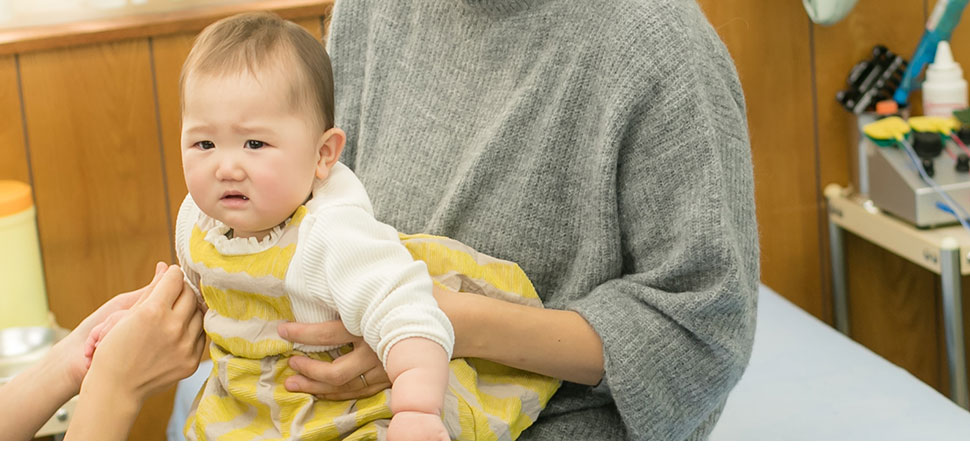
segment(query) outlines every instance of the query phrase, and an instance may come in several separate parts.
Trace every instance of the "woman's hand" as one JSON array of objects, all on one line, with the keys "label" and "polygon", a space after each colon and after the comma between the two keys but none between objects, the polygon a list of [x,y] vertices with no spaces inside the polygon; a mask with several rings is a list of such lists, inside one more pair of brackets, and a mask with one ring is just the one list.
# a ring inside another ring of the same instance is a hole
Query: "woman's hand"
[{"label": "woman's hand", "polygon": [[118,322],[99,344],[81,388],[81,392],[75,415],[67,434],[67,439],[124,439],[145,398],[192,374],[197,367],[204,348],[205,340],[202,331],[202,314],[197,307],[194,292],[183,282],[183,274],[178,266],[170,266],[144,299],[131,309],[129,314]]},{"label": "woman's hand", "polygon": [[114,379],[138,398],[144,398],[192,374],[197,367],[204,348],[204,338],[202,327],[203,317],[197,306],[194,292],[183,282],[183,273],[178,266],[170,266],[160,279],[157,284],[144,300],[130,310],[129,315],[117,323],[101,342],[93,359],[91,370],[98,370],[99,374],[111,374]]},{"label": "woman's hand", "polygon": [[[329,363],[301,356],[290,357],[289,366],[300,374],[285,379],[285,386],[289,391],[309,393],[325,400],[343,400],[364,398],[391,387],[390,379],[377,355],[363,339],[350,333],[339,319],[326,322],[310,324],[293,322],[284,323],[278,326],[278,333],[283,339],[308,345],[335,346],[352,345],[354,349]],[[432,293],[440,303],[442,296],[447,296],[452,293],[435,285]]]},{"label": "woman's hand", "polygon": [[72,383],[79,389],[82,381],[88,369],[89,361],[85,356],[85,348],[86,342],[92,330],[103,323],[108,317],[117,312],[127,310],[147,296],[158,282],[168,267],[165,262],[157,262],[154,277],[149,284],[137,290],[119,294],[106,302],[93,313],[81,322],[69,335],[59,342],[51,352],[58,354],[57,358],[65,364],[65,369]]},{"label": "woman's hand", "polygon": [[0,402],[5,406],[0,411],[0,440],[29,440],[53,414],[60,407],[78,392],[87,371],[87,363],[83,355],[84,345],[91,330],[113,313],[127,309],[144,297],[161,276],[167,266],[160,262],[156,267],[156,276],[150,285],[135,291],[120,294],[108,301],[84,320],[67,336],[54,345],[42,360],[0,387]]},{"label": "woman's hand", "polygon": [[391,386],[388,376],[378,357],[362,338],[348,332],[340,320],[309,324],[292,322],[280,324],[277,329],[281,337],[292,342],[310,345],[335,346],[352,345],[354,349],[337,358],[331,363],[300,356],[294,356],[289,359],[289,366],[300,374],[286,378],[284,385],[288,391],[310,393],[322,399],[336,401],[363,398],[373,395]]}]

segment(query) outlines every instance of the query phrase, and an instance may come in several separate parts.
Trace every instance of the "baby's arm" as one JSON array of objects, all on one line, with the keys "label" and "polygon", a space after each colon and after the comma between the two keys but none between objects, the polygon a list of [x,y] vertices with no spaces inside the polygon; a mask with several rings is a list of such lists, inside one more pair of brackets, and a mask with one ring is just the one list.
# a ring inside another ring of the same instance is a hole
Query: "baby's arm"
[{"label": "baby's arm", "polygon": [[[117,323],[131,312],[130,309],[123,309],[112,313],[100,323],[91,330],[85,342],[83,353],[87,367],[90,367],[95,350],[100,342],[114,326]],[[132,308],[137,307],[136,303]]]},{"label": "baby's arm", "polygon": [[388,429],[387,440],[449,440],[449,436],[440,417],[449,376],[449,355],[442,346],[432,340],[416,337],[403,339],[392,346],[387,355],[386,369],[392,383],[391,402],[391,409],[394,414]]},{"label": "baby's arm", "polygon": [[[388,432],[388,439],[448,439],[440,417],[448,376],[448,364],[454,341],[451,323],[438,306],[432,294],[433,283],[424,262],[415,261],[400,241],[394,229],[377,221],[361,207],[334,207],[325,214],[305,219],[300,238],[303,248],[287,276],[298,286],[304,285],[309,299],[320,299],[338,311],[348,332],[362,337],[379,356],[392,383],[391,409],[395,414]],[[294,313],[300,314],[301,305],[298,301],[294,306]]]}]

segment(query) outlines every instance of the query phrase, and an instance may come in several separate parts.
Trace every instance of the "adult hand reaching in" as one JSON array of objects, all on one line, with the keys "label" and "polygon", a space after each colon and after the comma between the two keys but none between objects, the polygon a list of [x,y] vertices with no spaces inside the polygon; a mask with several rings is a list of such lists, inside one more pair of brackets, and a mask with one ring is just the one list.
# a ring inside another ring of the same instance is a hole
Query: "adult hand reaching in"
[{"label": "adult hand reaching in", "polygon": [[165,263],[159,262],[156,266],[156,275],[150,284],[140,289],[116,295],[81,322],[70,334],[56,343],[42,360],[0,387],[0,402],[6,406],[0,413],[0,440],[29,440],[53,414],[55,410],[77,394],[89,367],[83,355],[85,342],[92,330],[109,316],[117,312],[126,310],[148,294],[167,268]]},{"label": "adult hand reaching in", "polygon": [[63,359],[67,365],[68,373],[74,383],[79,387],[90,365],[90,355],[86,355],[91,333],[96,329],[103,327],[110,317],[114,317],[124,313],[136,304],[144,300],[168,269],[168,265],[163,262],[157,262],[155,269],[155,275],[149,284],[137,290],[119,294],[106,302],[93,313],[86,318],[58,345],[62,348],[56,349],[62,353],[59,357]]},{"label": "adult hand reaching in", "polygon": [[202,331],[202,313],[197,307],[194,292],[184,283],[181,268],[171,265],[151,288],[147,296],[112,328],[100,342],[92,360],[91,367],[83,382],[75,416],[66,436],[67,439],[124,439],[143,401],[149,396],[191,374],[197,367],[204,348],[205,340]]}]

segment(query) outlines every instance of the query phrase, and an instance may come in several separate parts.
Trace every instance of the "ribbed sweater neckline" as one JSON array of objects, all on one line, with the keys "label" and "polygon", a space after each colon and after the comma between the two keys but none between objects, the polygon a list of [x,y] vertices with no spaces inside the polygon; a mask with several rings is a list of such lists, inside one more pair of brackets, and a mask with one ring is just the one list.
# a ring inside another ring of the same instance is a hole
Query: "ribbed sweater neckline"
[{"label": "ribbed sweater neckline", "polygon": [[544,0],[463,0],[461,1],[471,9],[490,15],[508,15],[520,12],[543,3]]}]

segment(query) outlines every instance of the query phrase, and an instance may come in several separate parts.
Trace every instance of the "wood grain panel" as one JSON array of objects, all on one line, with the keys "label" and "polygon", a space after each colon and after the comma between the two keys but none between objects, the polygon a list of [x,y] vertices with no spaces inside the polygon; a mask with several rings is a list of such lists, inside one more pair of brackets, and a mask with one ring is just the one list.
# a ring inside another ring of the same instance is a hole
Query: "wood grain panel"
[{"label": "wood grain panel", "polygon": [[744,0],[701,0],[700,4],[735,60],[746,97],[755,175],[755,189],[761,248],[761,281],[818,317],[822,308],[819,255],[819,230],[818,187],[815,175],[814,143],[809,36],[809,22],[800,2]]},{"label": "wood grain panel", "polygon": [[173,408],[176,387],[175,385],[160,393],[154,395],[146,399],[130,431],[128,440],[137,441],[162,441],[167,440],[167,427]]},{"label": "wood grain panel", "polygon": [[135,288],[150,278],[156,261],[170,259],[166,218],[147,40],[140,40],[23,55],[21,60],[24,99],[38,207],[38,217],[52,309],[63,326],[71,328],[103,301],[115,293]]},{"label": "wood grain panel", "polygon": [[852,338],[892,362],[907,370],[921,380],[939,390],[944,387],[938,360],[944,355],[937,341],[939,278],[933,274],[874,245],[846,231],[845,239],[850,321],[850,330]]},{"label": "wood grain panel", "polygon": [[308,17],[293,19],[293,22],[303,27],[315,37],[320,41],[322,37],[322,21],[320,16],[311,16],[313,17]]},{"label": "wood grain panel", "polygon": [[180,204],[187,193],[181,163],[180,138],[181,127],[180,118],[180,100],[178,83],[182,65],[192,46],[197,33],[193,32],[154,38],[152,42],[160,128],[164,160],[166,187],[169,200],[170,215],[172,219],[172,228],[168,231],[173,237],[175,221]]},{"label": "wood grain panel", "polygon": [[[28,54],[22,57],[23,90],[38,209],[38,222],[43,251],[50,306],[62,326],[72,328],[111,295],[139,287],[151,278],[155,260],[172,260],[164,199],[153,96],[148,41],[140,40]],[[139,419],[139,424],[153,421],[171,409],[170,395],[149,399],[143,413],[149,415],[149,419]],[[164,423],[156,421],[147,429],[140,425],[132,430],[133,439],[164,439]]]},{"label": "wood grain panel", "polygon": [[16,62],[13,56],[0,57],[0,119],[0,142],[4,143],[0,147],[0,180],[7,179],[17,180],[29,184],[29,175],[23,130],[19,93]]},{"label": "wood grain panel", "polygon": [[[178,81],[183,63],[192,47],[197,32],[164,36],[152,39],[153,59],[158,100],[159,121],[161,129],[166,183],[169,202],[170,213],[174,223],[180,205],[187,192],[185,185],[181,163],[180,140],[180,101]],[[294,18],[294,22],[304,27],[320,40],[322,34],[320,17]],[[174,235],[174,229],[169,231]]]}]

